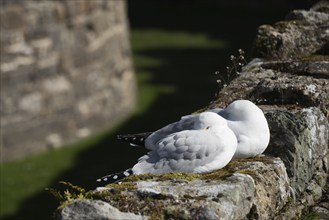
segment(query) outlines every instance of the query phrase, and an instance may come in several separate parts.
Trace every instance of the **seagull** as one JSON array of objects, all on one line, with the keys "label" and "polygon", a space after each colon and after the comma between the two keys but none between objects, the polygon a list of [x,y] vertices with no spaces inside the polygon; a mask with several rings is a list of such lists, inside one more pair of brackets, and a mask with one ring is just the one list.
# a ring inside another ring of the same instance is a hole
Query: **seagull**
[{"label": "seagull", "polygon": [[238,146],[233,158],[247,158],[254,157],[263,153],[266,149],[269,143],[270,137],[270,133],[267,121],[262,110],[249,100],[236,100],[230,104],[224,109],[219,108],[208,110],[218,114],[227,120],[228,127],[233,131],[238,141]]},{"label": "seagull", "polygon": [[[159,174],[169,172],[191,172],[198,173],[209,172],[213,170],[222,168],[233,158],[247,158],[254,157],[263,153],[269,144],[270,137],[270,133],[267,121],[262,110],[249,100],[237,100],[229,104],[225,109],[219,108],[211,109],[199,114],[183,116],[180,121],[170,124],[154,132],[126,135],[118,135],[118,138],[129,142],[133,146],[142,146],[151,151],[148,154],[140,158],[138,162],[133,168],[114,174],[108,175],[97,180],[100,182],[121,179],[132,174],[139,174],[148,173]],[[208,157],[215,148],[218,156]],[[231,155],[233,149],[236,149],[233,156],[232,158]],[[234,140],[238,141],[235,148]]]},{"label": "seagull", "polygon": [[96,180],[99,182],[106,182],[121,179],[132,174],[160,174],[172,172],[207,173],[225,167],[231,160],[236,151],[238,143],[236,136],[232,130],[228,126],[227,120],[217,113],[211,112],[203,112],[201,113],[184,116],[178,121],[168,125],[152,133],[145,133],[134,135],[119,135],[117,139],[122,139],[128,141],[134,146],[142,146],[149,150],[148,154],[140,157],[136,165],[131,168],[119,173],[108,175]]}]

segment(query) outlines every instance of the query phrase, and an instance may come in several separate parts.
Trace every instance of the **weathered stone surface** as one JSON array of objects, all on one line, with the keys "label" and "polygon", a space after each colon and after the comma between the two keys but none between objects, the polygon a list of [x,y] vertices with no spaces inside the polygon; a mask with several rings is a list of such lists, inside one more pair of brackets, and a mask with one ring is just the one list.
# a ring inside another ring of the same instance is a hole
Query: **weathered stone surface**
[{"label": "weathered stone surface", "polygon": [[[167,174],[158,176],[150,175],[143,175],[139,177],[133,177],[135,179],[125,181],[120,185],[113,184],[108,186],[107,193],[103,198],[106,202],[124,212],[130,211],[143,216],[147,216],[151,219],[243,219],[247,216],[250,218],[263,219],[272,219],[275,215],[279,213],[290,197],[290,190],[289,179],[284,164],[279,158],[265,157],[256,158],[232,161],[224,170],[220,170],[209,174],[200,175],[192,174]],[[78,208],[74,210],[69,205],[65,207],[69,213],[80,212]],[[70,219],[63,215],[63,208],[59,213],[62,219]],[[84,209],[85,204],[81,206],[80,209]],[[96,205],[99,200],[95,200]],[[93,200],[89,202],[93,205]],[[140,181],[134,181],[136,178]]]},{"label": "weathered stone surface", "polygon": [[[271,141],[265,153],[271,155],[282,158],[287,168],[287,172],[291,180],[291,186],[298,196],[305,191],[314,175],[319,175],[319,178],[323,178],[325,179],[328,172],[328,162],[325,156],[328,152],[328,136],[329,126],[328,121],[322,112],[318,108],[312,107],[310,108],[292,111],[279,111],[269,112],[266,114],[271,132]],[[319,186],[324,187],[323,183]]]},{"label": "weathered stone surface", "polygon": [[[253,180],[250,176],[242,174],[237,174],[222,180],[203,180],[197,179],[190,181],[177,180],[159,181],[143,181],[137,182],[137,191],[131,191],[130,198],[138,201],[140,197],[149,198],[155,198],[155,204],[163,206],[162,211],[166,215],[174,217],[172,218],[189,219],[195,218],[200,219],[204,218],[209,219],[237,219],[242,218],[249,213],[254,195],[255,188],[255,184]],[[162,199],[157,201],[160,196]],[[159,215],[164,214],[160,212]]]},{"label": "weathered stone surface", "polygon": [[209,107],[223,106],[237,99],[249,99],[261,105],[272,105],[277,105],[283,108],[294,106],[303,107],[318,106],[328,117],[329,101],[329,83],[328,79],[329,65],[329,51],[328,46],[329,42],[328,25],[329,21],[328,6],[328,1],[321,1],[308,11],[294,11],[287,17],[301,20],[289,20],[277,23],[274,27],[268,26],[259,28],[259,33],[256,38],[254,45],[254,56],[257,57],[244,67],[237,80],[233,80],[230,85],[224,88],[216,99]]},{"label": "weathered stone surface", "polygon": [[[270,145],[265,153],[280,157],[285,163],[291,182],[292,191],[296,200],[286,205],[275,219],[289,219],[301,217],[306,207],[314,206],[322,198],[328,175],[328,144],[329,128],[328,124],[329,114],[329,73],[328,26],[329,21],[328,16],[329,1],[318,2],[310,11],[294,11],[287,17],[291,20],[277,23],[274,28],[269,26],[261,27],[255,42],[254,55],[263,59],[256,58],[243,68],[239,76],[220,92],[217,98],[209,107],[223,106],[236,99],[249,99],[259,104],[266,113],[270,128],[271,136]],[[261,43],[262,39],[266,41]]]},{"label": "weathered stone surface", "polygon": [[[236,172],[241,172],[250,173],[255,182],[255,193],[254,200],[252,200],[252,207],[250,211],[247,216],[250,219],[273,219],[281,210],[287,202],[291,195],[290,182],[289,178],[286,172],[286,169],[282,161],[278,158],[273,159],[273,158],[264,157],[262,162],[258,161],[256,162],[251,162],[245,161],[240,165],[236,166]],[[245,218],[243,215],[241,219]]]},{"label": "weathered stone surface", "polygon": [[148,218],[137,215],[130,213],[124,213],[113,207],[107,203],[99,200],[77,200],[62,209],[60,214],[57,219],[62,220],[68,219],[73,220],[96,220],[94,219],[103,220],[145,220]]},{"label": "weathered stone surface", "polygon": [[20,158],[26,155],[67,144],[89,135],[109,126],[128,115],[133,110],[135,103],[135,82],[131,60],[131,54],[126,13],[125,1],[112,1],[94,0],[92,1],[1,1],[0,18],[1,25],[0,34],[1,48],[0,52],[1,86],[1,132],[2,160],[6,161]]},{"label": "weathered stone surface", "polygon": [[327,7],[325,3],[320,3],[308,11],[300,10],[296,10],[290,13],[285,21],[278,22],[274,26],[264,25],[259,28],[254,45],[254,56],[264,58],[276,58],[280,60],[289,59],[296,57],[301,57],[316,53],[319,50],[328,42],[329,34],[327,25],[329,21],[329,14],[321,9]]},{"label": "weathered stone surface", "polygon": [[[309,75],[304,75],[287,72],[281,72],[277,69],[268,68],[269,64],[274,62],[258,59],[254,59],[246,66],[245,66],[237,79],[232,81],[229,86],[225,87],[214,102],[208,107],[211,108],[218,106],[223,106],[237,99],[249,99],[260,105],[268,105],[271,110],[273,105],[285,109],[292,107],[303,107],[318,106],[323,111],[329,108],[329,82],[327,78],[323,77],[316,77]],[[326,60],[320,62],[329,63],[329,57],[326,55]],[[323,71],[327,73],[329,68],[323,68]]]}]

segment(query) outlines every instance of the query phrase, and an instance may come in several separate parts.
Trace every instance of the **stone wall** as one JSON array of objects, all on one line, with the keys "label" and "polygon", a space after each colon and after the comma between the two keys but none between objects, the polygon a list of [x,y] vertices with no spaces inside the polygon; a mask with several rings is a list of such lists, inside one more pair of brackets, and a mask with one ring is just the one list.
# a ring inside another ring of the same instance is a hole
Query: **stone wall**
[{"label": "stone wall", "polygon": [[329,1],[321,1],[307,11],[297,10],[290,13],[285,21],[279,22],[271,26],[261,26],[255,40],[254,49],[254,59],[244,67],[234,80],[221,90],[215,100],[206,108],[224,107],[235,99],[248,99],[258,104],[264,111],[270,127],[271,139],[264,156],[246,159],[233,160],[224,168],[208,174],[175,174],[130,176],[120,184],[109,184],[106,190],[99,192],[95,191],[85,192],[81,190],[75,197],[69,196],[70,200],[57,211],[57,219],[79,219],[91,215],[111,219],[112,212],[123,217],[134,214],[130,219],[299,219],[310,212],[316,219],[327,219],[329,212],[328,190],[329,156],[328,146],[329,142],[329,53],[328,47],[329,39]]},{"label": "stone wall", "polygon": [[90,1],[1,1],[0,17],[1,21],[0,41],[1,45],[0,59],[1,78],[1,161],[6,161],[21,158],[27,155],[68,144],[80,139],[109,126],[128,115],[134,109],[136,88],[131,59],[131,53],[126,12],[126,1],[118,1],[96,0]]}]

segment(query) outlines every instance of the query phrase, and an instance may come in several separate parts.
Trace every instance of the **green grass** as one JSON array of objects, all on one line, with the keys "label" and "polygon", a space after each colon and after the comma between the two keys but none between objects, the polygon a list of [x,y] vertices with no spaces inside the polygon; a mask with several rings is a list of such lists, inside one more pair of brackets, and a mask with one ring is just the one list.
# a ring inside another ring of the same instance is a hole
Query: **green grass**
[{"label": "green grass", "polygon": [[[213,40],[215,39],[210,39],[207,35],[198,33],[191,35],[191,33],[180,31],[175,31],[169,32],[164,30],[156,29],[149,29],[147,30],[134,30],[133,35],[134,40],[136,43],[134,46],[134,50],[138,52],[139,51],[147,50],[152,49],[159,49],[163,48],[168,49],[177,49],[202,48],[200,49],[222,48],[227,46],[227,42],[219,39]],[[160,62],[154,62],[157,64],[161,64]],[[145,38],[148,41],[144,41]],[[158,43],[161,42],[161,44]]]},{"label": "green grass", "polygon": [[[171,95],[177,93],[180,88],[179,85],[172,83],[163,83],[160,79],[160,84],[155,79],[154,75],[160,75],[152,70],[163,67],[165,70],[167,65],[171,66],[166,59],[161,56],[153,56],[144,52],[150,51],[156,54],[154,51],[165,50],[165,51],[178,50],[182,51],[192,49],[190,48],[203,50],[210,49],[221,49],[227,47],[227,42],[220,40],[215,40],[211,39],[204,34],[194,34],[183,32],[170,32],[162,30],[152,29],[154,30],[132,30],[132,40],[135,66],[137,70],[137,77],[139,88],[139,107],[137,112],[142,114],[160,95]],[[194,82],[193,78],[186,78],[186,81]],[[163,74],[164,78],[173,74]],[[168,70],[173,72],[176,70]],[[181,69],[179,66],[177,69]],[[193,112],[193,109],[189,110]],[[182,73],[177,73],[182,75]]]},{"label": "green grass", "polygon": [[7,214],[11,214],[18,210],[20,204],[23,200],[44,189],[52,182],[52,179],[64,170],[69,168],[73,165],[75,157],[79,152],[79,151],[92,145],[93,142],[100,138],[99,135],[78,144],[58,150],[51,151],[16,162],[12,162],[1,165],[1,216]]},{"label": "green grass", "polygon": [[[6,215],[15,213],[18,209],[22,202],[22,201],[35,194],[40,192],[44,192],[47,187],[50,186],[55,177],[60,175],[60,173],[74,166],[77,156],[80,152],[93,146],[100,142],[103,138],[112,133],[115,128],[111,130],[105,130],[91,137],[85,139],[75,144],[64,147],[60,149],[47,151],[38,155],[34,155],[19,161],[9,162],[0,165],[1,173],[1,195],[0,199],[1,208],[0,217]],[[51,199],[50,195],[48,199]]]}]

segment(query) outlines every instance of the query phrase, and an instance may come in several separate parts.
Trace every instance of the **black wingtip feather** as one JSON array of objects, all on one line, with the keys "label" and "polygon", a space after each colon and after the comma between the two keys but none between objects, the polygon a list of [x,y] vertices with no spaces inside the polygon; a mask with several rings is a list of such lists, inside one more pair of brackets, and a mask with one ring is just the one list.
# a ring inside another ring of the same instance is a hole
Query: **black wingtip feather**
[{"label": "black wingtip feather", "polygon": [[131,134],[121,135],[117,135],[117,139],[119,140],[123,140],[130,143],[133,146],[145,146],[145,139],[153,132],[145,132],[147,133]]},{"label": "black wingtip feather", "polygon": [[120,172],[108,175],[107,175],[96,180],[97,182],[102,183],[114,183],[119,181],[133,174],[133,173],[132,169],[127,169],[127,170]]}]

